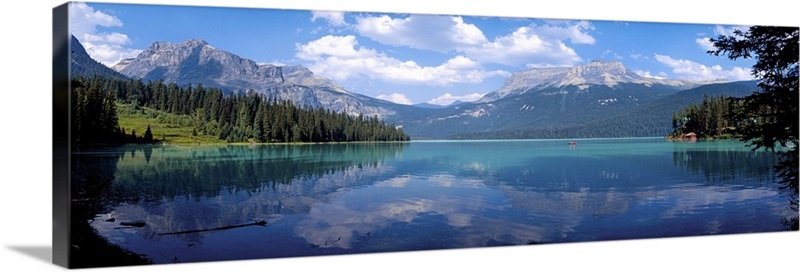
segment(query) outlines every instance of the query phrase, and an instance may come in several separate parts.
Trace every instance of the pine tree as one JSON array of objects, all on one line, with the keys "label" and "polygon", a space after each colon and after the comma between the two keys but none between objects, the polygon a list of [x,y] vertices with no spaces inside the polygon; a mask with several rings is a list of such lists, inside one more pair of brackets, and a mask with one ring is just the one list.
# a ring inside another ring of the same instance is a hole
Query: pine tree
[{"label": "pine tree", "polygon": [[[721,35],[711,41],[716,49],[707,52],[714,55],[726,55],[729,59],[753,58],[757,61],[752,68],[752,75],[759,79],[760,91],[738,100],[746,110],[740,111],[739,120],[751,119],[759,122],[743,122],[740,131],[740,139],[748,143],[755,149],[762,148],[780,155],[780,161],[776,169],[784,187],[793,192],[792,209],[798,211],[798,173],[800,166],[798,155],[798,128],[800,124],[800,115],[798,111],[798,71],[800,39],[800,27],[751,26],[747,31],[735,30],[732,35]],[[797,230],[797,218],[795,218],[793,228]]]},{"label": "pine tree", "polygon": [[153,142],[153,136],[150,125],[148,123],[147,128],[144,134],[143,139],[144,142]]}]

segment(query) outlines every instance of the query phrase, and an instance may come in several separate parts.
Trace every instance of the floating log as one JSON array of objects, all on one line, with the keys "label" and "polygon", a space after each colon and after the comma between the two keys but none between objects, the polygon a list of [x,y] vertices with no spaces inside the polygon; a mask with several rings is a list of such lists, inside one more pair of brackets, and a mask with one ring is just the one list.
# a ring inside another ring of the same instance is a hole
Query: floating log
[{"label": "floating log", "polygon": [[218,227],[217,228],[205,229],[191,230],[174,232],[162,233],[157,234],[159,235],[171,235],[184,234],[202,232],[212,231],[223,230],[238,228],[252,226],[266,226],[267,222],[264,220],[257,220],[253,223],[245,224],[228,226]]}]

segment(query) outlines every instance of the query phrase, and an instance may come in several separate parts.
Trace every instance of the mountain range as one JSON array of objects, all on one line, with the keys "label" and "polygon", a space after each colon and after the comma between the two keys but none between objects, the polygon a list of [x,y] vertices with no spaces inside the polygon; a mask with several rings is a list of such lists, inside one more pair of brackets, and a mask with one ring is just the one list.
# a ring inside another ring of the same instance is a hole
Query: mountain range
[{"label": "mountain range", "polygon": [[612,88],[621,83],[630,83],[648,86],[657,85],[664,85],[679,89],[686,89],[710,83],[717,83],[721,81],[708,81],[704,82],[680,80],[670,80],[662,78],[648,77],[641,76],[628,69],[620,61],[607,62],[599,60],[595,60],[587,64],[570,67],[540,68],[533,68],[512,74],[501,88],[482,97],[478,102],[487,102],[499,99],[507,96],[523,94],[529,92],[549,88],[557,88],[567,86],[579,86],[604,85]]},{"label": "mountain range", "polygon": [[113,66],[114,70],[131,78],[147,81],[162,79],[166,82],[173,82],[179,85],[198,84],[209,87],[217,87],[229,93],[253,91],[281,100],[290,100],[302,107],[323,108],[355,115],[359,114],[383,117],[396,114],[394,104],[383,100],[349,92],[329,79],[319,76],[302,66],[279,66],[268,64],[258,64],[253,61],[213,47],[203,40],[189,40],[181,43],[155,42],[136,57],[125,59]]},{"label": "mountain range", "polygon": [[741,97],[749,94],[758,89],[753,82],[738,82],[669,80],[660,78],[643,77],[626,68],[620,61],[593,61],[587,64],[571,67],[545,68],[535,68],[513,73],[499,89],[486,95],[476,102],[462,104],[428,112],[422,115],[406,116],[390,120],[403,126],[405,131],[413,136],[437,139],[442,138],[475,139],[498,138],[627,137],[662,136],[671,132],[671,114],[689,104],[702,102],[704,92],[713,96],[723,95]]},{"label": "mountain range", "polygon": [[353,115],[377,116],[387,122],[402,126],[405,132],[415,139],[478,138],[531,138],[663,136],[671,131],[671,113],[693,103],[700,103],[704,94],[713,95],[744,96],[758,89],[753,82],[689,81],[647,77],[636,74],[617,61],[596,61],[572,67],[534,68],[513,73],[501,87],[474,102],[461,102],[443,106],[425,104],[403,105],[347,91],[331,80],[315,74],[303,66],[283,66],[262,64],[213,47],[203,40],[190,40],[179,43],[155,42],[136,57],[123,60],[109,69],[91,59],[81,45],[73,38],[73,73],[83,74],[88,73],[125,77],[147,81],[162,80],[180,85],[196,84],[219,88],[228,93],[242,92],[251,90],[278,99],[292,101],[299,106],[328,109]]}]

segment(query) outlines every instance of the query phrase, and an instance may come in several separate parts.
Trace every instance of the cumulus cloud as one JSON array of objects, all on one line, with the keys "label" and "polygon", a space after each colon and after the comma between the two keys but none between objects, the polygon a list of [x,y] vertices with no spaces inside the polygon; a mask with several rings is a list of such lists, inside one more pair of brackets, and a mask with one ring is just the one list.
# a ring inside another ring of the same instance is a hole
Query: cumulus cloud
[{"label": "cumulus cloud", "polygon": [[710,38],[706,37],[701,37],[703,38],[698,38],[695,40],[698,45],[704,50],[707,51],[716,50],[716,48],[710,40]]},{"label": "cumulus cloud", "polygon": [[393,93],[388,95],[384,95],[384,94],[376,96],[376,98],[388,101],[399,104],[410,105],[412,104],[412,102],[406,95],[399,93]]},{"label": "cumulus cloud", "polygon": [[525,65],[529,67],[538,67],[571,66],[581,61],[575,50],[569,47],[561,41],[546,38],[537,34],[534,28],[528,27],[520,27],[512,33],[508,35],[499,37],[490,43],[486,43],[476,47],[468,48],[464,49],[468,56],[473,57],[480,61],[497,63],[509,65]]},{"label": "cumulus cloud", "polygon": [[450,105],[456,101],[470,102],[475,101],[483,97],[483,94],[473,93],[459,96],[453,95],[449,93],[445,93],[445,94],[430,100],[426,103],[444,106]]},{"label": "cumulus cloud", "polygon": [[361,76],[397,83],[410,83],[434,85],[448,85],[454,83],[478,83],[489,77],[496,76],[508,76],[509,72],[500,70],[492,71],[487,71],[478,63],[464,56],[456,56],[437,66],[422,66],[413,61],[403,61],[390,57],[383,53],[359,45],[355,36],[335,36],[329,35],[307,43],[296,45],[296,55],[299,59],[312,62],[308,67],[316,73],[338,80],[346,80],[352,77]]},{"label": "cumulus cloud", "polygon": [[672,73],[681,79],[696,80],[714,80],[718,79],[733,80],[749,80],[753,79],[750,69],[739,67],[734,67],[728,70],[723,69],[720,65],[708,66],[693,61],[681,59],[675,59],[670,56],[655,54],[655,59],[659,62],[672,68]]},{"label": "cumulus cloud", "polygon": [[571,66],[582,61],[575,50],[566,45],[566,41],[576,44],[595,44],[595,39],[587,32],[595,28],[587,21],[574,22],[566,21],[521,27],[506,35],[499,36],[490,41],[478,27],[472,24],[465,23],[461,17],[455,16],[412,15],[405,18],[393,18],[387,15],[357,18],[356,28],[360,34],[383,44],[442,52],[454,52],[463,53],[466,57],[485,63],[498,63],[508,65],[525,65],[529,67]]},{"label": "cumulus cloud", "polygon": [[81,43],[91,57],[107,66],[111,66],[119,62],[120,60],[138,55],[142,50],[125,47],[131,42],[127,35],[116,32],[102,32],[97,30],[98,26],[103,27],[123,27],[122,21],[115,17],[102,12],[98,11],[84,3],[77,2],[71,4],[69,17],[70,21],[70,31]]},{"label": "cumulus cloud", "polygon": [[96,32],[96,26],[111,27],[120,27],[124,25],[118,18],[95,10],[84,3],[76,2],[78,3],[72,3],[70,10],[70,31],[81,34],[88,33],[92,33]]},{"label": "cumulus cloud", "polygon": [[595,39],[585,31],[590,30],[594,30],[594,27],[587,21],[581,21],[574,23],[567,21],[563,21],[556,24],[548,24],[540,26],[533,26],[537,33],[545,37],[558,40],[569,40],[575,44],[595,44]]},{"label": "cumulus cloud", "polygon": [[474,25],[464,23],[462,18],[457,16],[413,15],[406,18],[400,18],[394,19],[387,15],[357,18],[356,28],[360,35],[370,38],[383,44],[395,46],[406,46],[412,48],[444,52],[448,52],[459,48],[481,44],[487,42],[483,32]]},{"label": "cumulus cloud", "polygon": [[343,26],[347,25],[346,20],[345,22],[344,12],[338,11],[312,11],[312,16],[311,21],[313,22],[318,19],[322,19],[327,21],[331,26]]}]

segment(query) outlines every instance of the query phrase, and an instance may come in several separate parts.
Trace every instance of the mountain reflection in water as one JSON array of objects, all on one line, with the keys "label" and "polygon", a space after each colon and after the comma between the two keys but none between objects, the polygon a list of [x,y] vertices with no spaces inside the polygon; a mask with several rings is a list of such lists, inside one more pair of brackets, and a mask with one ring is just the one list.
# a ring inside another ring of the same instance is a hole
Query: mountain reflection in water
[{"label": "mountain reflection in water", "polygon": [[[80,159],[106,158],[117,161],[111,186],[103,193],[105,201],[91,225],[107,240],[159,262],[221,260],[510,245],[773,231],[782,230],[781,219],[793,215],[785,208],[787,198],[773,182],[774,154],[751,151],[735,141],[672,143],[657,139],[629,139],[625,140],[586,140],[571,148],[561,141],[436,141],[432,142],[353,144],[233,146],[132,146],[116,149],[87,151],[74,155]],[[171,235],[157,234],[224,227],[250,223],[265,219],[268,225]],[[120,228],[119,221],[146,221],[142,228]]]}]

